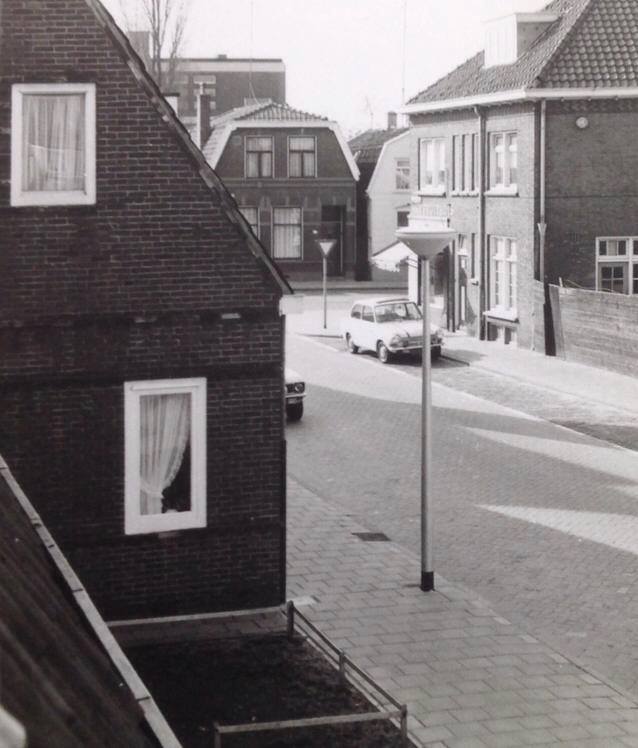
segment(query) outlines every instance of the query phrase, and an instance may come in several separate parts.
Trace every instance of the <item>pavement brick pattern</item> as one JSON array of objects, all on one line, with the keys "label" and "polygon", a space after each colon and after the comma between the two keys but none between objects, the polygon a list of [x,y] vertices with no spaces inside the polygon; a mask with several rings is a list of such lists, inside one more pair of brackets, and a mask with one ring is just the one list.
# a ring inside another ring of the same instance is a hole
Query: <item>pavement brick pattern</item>
[{"label": "pavement brick pattern", "polygon": [[313,602],[301,609],[318,627],[398,699],[409,704],[411,736],[429,748],[501,748],[527,745],[598,746],[606,748],[638,746],[638,702],[618,688],[608,684],[496,613],[482,598],[437,576],[437,591],[425,594],[415,584],[419,571],[418,557],[392,542],[365,542],[353,534],[367,529],[295,481],[289,479],[288,594],[290,598],[312,597]]}]

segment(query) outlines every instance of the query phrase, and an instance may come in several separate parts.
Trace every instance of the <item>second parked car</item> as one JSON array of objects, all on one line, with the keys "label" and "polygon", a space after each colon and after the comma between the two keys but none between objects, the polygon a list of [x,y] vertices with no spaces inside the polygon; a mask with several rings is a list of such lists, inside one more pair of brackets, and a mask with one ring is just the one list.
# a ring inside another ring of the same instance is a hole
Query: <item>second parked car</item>
[{"label": "second parked car", "polygon": [[[376,352],[380,361],[387,364],[393,354],[404,354],[421,352],[423,345],[423,321],[420,309],[414,302],[406,298],[394,298],[366,299],[354,301],[348,317],[342,321],[341,332],[350,353],[356,353],[361,349],[371,350]],[[430,336],[430,351],[433,359],[440,356],[442,344],[442,335],[438,327],[431,325]]]}]

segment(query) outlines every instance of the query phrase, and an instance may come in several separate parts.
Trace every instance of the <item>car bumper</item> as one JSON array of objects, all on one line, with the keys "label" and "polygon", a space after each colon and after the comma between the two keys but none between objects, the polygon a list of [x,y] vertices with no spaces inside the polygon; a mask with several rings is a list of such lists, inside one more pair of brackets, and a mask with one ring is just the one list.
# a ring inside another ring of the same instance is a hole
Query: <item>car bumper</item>
[{"label": "car bumper", "polygon": [[[395,345],[397,346],[388,345],[388,350],[394,353],[399,353],[404,352],[408,353],[422,350],[423,345],[419,342],[420,343],[409,343],[406,345]],[[430,344],[431,350],[438,349],[440,350],[443,344],[442,340],[432,340]]]},{"label": "car bumper", "polygon": [[304,398],[304,395],[295,394],[295,395],[290,396],[286,396],[285,401],[286,405],[296,404],[302,402]]}]

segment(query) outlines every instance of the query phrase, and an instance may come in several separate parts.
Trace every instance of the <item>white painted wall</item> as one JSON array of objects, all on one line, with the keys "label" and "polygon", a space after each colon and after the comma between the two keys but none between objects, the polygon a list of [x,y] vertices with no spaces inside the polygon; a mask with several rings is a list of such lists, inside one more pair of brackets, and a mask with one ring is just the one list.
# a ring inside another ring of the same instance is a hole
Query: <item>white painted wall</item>
[{"label": "white painted wall", "polygon": [[410,189],[402,190],[396,190],[396,158],[410,158],[410,148],[409,131],[408,131],[385,143],[368,187],[369,251],[373,254],[391,244],[396,240],[395,233],[397,226],[397,208],[401,206],[410,206]]}]

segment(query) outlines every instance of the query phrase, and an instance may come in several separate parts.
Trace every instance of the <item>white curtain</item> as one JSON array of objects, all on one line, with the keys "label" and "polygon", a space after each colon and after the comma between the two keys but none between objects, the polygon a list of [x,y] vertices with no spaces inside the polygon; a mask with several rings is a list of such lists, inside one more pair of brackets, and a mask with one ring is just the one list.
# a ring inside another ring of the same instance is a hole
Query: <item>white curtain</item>
[{"label": "white curtain", "polygon": [[302,254],[301,233],[301,210],[297,208],[279,208],[274,210],[274,240],[273,257],[280,259],[300,259]]},{"label": "white curtain", "polygon": [[58,191],[83,190],[85,186],[85,96],[81,94],[66,94],[62,95],[23,95],[23,163],[22,186],[25,191]]},{"label": "white curtain", "polygon": [[141,515],[162,513],[163,491],[172,484],[180,468],[190,433],[190,412],[191,398],[189,394],[172,394],[142,396],[140,400],[141,506]]}]

